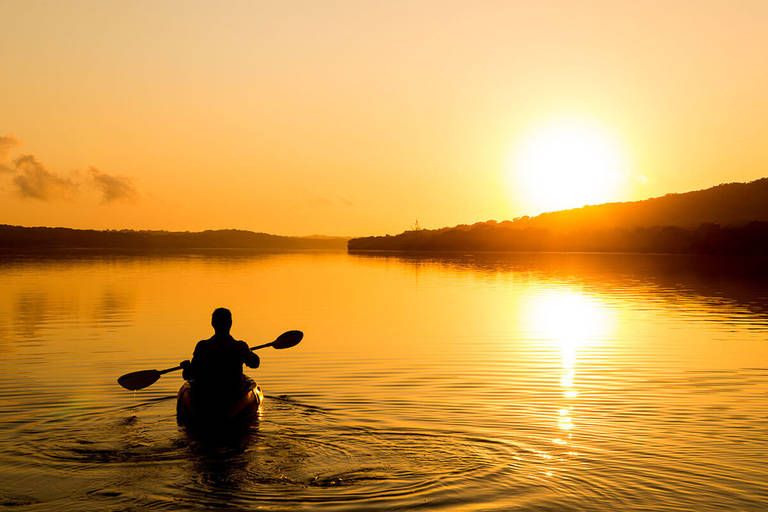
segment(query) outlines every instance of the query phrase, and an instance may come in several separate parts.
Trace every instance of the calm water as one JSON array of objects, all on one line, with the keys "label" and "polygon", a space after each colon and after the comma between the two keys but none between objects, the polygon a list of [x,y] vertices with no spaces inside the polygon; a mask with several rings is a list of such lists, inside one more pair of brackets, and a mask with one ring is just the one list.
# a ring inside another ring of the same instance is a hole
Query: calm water
[{"label": "calm water", "polygon": [[[29,510],[417,510],[735,510],[766,510],[768,495],[768,280],[733,261],[726,273],[716,262],[671,256],[591,255],[495,255],[431,258],[334,254],[210,255],[153,257],[93,256],[50,259],[0,259],[0,507]],[[305,331],[303,344],[288,350],[262,350],[262,369],[250,372],[262,385],[267,396],[261,418],[239,442],[223,445],[191,439],[174,423],[175,393],[182,381],[178,373],[168,375],[148,389],[134,393],[121,389],[114,380],[126,371],[173,366],[190,355],[196,340],[210,335],[209,312],[223,304],[234,312],[233,334],[255,346],[293,328]]]}]

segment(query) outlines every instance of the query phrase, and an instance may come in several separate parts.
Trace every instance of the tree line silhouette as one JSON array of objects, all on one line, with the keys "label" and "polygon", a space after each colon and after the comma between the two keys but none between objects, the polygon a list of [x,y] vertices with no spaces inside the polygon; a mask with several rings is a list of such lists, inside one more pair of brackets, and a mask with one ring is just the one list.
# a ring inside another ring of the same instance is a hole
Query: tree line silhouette
[{"label": "tree line silhouette", "polygon": [[345,247],[346,239],[338,237],[290,237],[240,230],[211,230],[199,232],[145,231],[125,230],[84,230],[65,228],[37,227],[27,227],[8,225],[0,225],[0,248],[7,250],[79,249],[171,250],[177,250],[227,248],[273,250],[324,249],[341,249]]},{"label": "tree line silhouette", "polygon": [[694,229],[671,226],[593,229],[584,228],[566,232],[556,232],[544,228],[528,227],[518,227],[511,221],[500,222],[490,221],[473,225],[433,230],[407,231],[395,236],[366,237],[348,240],[349,251],[378,250],[422,251],[451,251],[462,250],[485,251],[567,251],[590,252],[649,252],[727,254],[731,253],[748,254],[768,254],[768,222],[755,221],[742,226],[722,226],[712,223],[705,223]]},{"label": "tree line silhouette", "polygon": [[522,217],[502,222],[490,221],[432,230],[410,230],[395,236],[377,236],[351,239],[348,243],[349,251],[378,250],[422,251],[572,251],[595,252],[650,252],[728,254],[765,254],[768,250],[768,177],[748,183],[729,183],[703,190],[679,194],[671,194],[642,201],[603,204],[542,214],[536,217]]}]

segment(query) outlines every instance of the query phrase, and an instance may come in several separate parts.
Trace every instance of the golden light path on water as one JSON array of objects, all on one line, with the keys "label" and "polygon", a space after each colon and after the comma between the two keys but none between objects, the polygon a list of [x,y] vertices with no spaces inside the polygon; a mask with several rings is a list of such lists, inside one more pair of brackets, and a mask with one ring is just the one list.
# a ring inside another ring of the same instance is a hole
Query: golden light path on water
[{"label": "golden light path on water", "polygon": [[[576,425],[573,414],[576,407],[579,394],[576,381],[578,354],[580,350],[602,343],[612,335],[615,323],[609,309],[597,299],[580,292],[566,288],[537,291],[528,296],[520,309],[521,315],[520,321],[535,340],[559,351],[561,364],[560,385],[562,391],[563,403],[555,420],[558,428],[562,433],[561,437],[552,439],[552,443],[566,446],[571,444],[572,432]],[[576,452],[570,450],[569,455],[576,456]],[[553,473],[546,471],[548,477]]]}]

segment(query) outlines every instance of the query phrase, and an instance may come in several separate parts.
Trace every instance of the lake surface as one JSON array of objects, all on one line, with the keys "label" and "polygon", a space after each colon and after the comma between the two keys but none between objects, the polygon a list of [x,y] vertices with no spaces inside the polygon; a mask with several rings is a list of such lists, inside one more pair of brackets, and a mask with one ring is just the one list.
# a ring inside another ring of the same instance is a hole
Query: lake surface
[{"label": "lake surface", "polygon": [[[258,254],[214,253],[144,257],[96,255],[0,258],[0,507],[21,510],[325,510],[764,511],[768,501],[768,278],[740,261],[726,262],[679,256],[561,254],[474,255],[434,257],[333,253]],[[117,386],[116,377],[132,370],[172,367],[191,355],[196,340],[210,336],[210,312],[219,305],[232,309],[234,336],[254,345],[268,342],[290,328],[305,331],[303,343],[288,350],[263,349],[261,369],[248,372],[262,385],[266,396],[261,418],[235,443],[211,443],[190,437],[175,421],[175,394],[182,382],[179,372],[166,375],[152,387],[134,393]]]}]

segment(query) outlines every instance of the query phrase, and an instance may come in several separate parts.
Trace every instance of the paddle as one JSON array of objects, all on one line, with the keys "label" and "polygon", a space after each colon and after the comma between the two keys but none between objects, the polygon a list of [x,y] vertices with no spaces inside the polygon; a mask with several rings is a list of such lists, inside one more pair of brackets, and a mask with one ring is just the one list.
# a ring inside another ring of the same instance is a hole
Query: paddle
[{"label": "paddle", "polygon": [[[156,370],[146,370],[138,371],[126,374],[118,378],[118,383],[123,387],[129,390],[137,390],[145,388],[155,383],[163,374],[179,370],[182,366],[177,366],[160,371]],[[251,351],[271,346],[276,349],[284,349],[292,347],[298,344],[303,339],[303,332],[296,330],[292,330],[283,333],[276,339],[272,342],[250,348]]]}]

